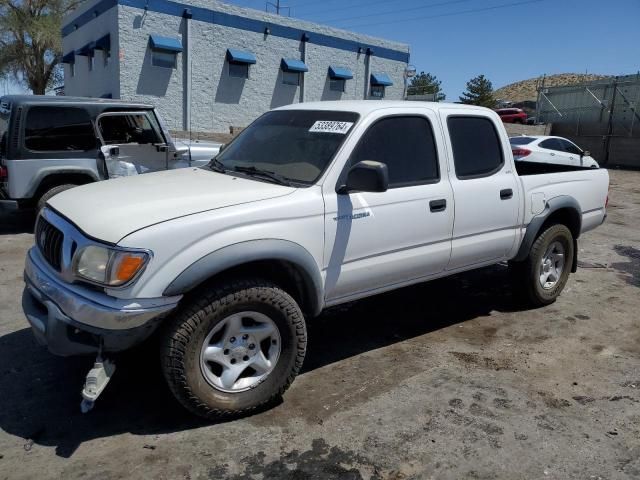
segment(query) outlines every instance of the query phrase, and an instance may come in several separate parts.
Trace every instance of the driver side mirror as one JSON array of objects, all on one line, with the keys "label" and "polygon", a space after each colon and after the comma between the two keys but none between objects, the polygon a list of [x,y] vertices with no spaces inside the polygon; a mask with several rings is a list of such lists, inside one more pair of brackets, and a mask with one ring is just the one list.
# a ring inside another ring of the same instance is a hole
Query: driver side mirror
[{"label": "driver side mirror", "polygon": [[350,169],[347,175],[346,183],[337,189],[337,194],[347,194],[351,192],[385,192],[388,188],[388,169],[386,164],[375,161],[366,160],[357,163]]},{"label": "driver side mirror", "polygon": [[590,151],[586,150],[583,150],[581,156],[584,157],[590,157],[591,155]]}]

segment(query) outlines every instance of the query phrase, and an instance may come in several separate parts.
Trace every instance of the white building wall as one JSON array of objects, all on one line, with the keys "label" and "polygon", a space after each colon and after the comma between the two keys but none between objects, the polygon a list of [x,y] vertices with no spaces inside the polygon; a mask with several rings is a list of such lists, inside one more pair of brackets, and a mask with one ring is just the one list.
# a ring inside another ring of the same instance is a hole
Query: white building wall
[{"label": "white building wall", "polygon": [[166,126],[171,129],[183,130],[183,84],[184,53],[177,53],[176,69],[151,66],[151,50],[149,46],[149,36],[153,34],[177,39],[181,41],[186,20],[180,17],[152,12],[145,12],[139,9],[120,5],[118,9],[119,13],[118,17],[120,28],[120,98],[125,100],[152,104],[158,109]]},{"label": "white building wall", "polygon": [[[65,46],[76,49],[99,38],[98,31],[111,32],[114,50],[111,64],[106,71],[101,64],[101,52],[96,52],[96,69],[88,74],[85,56],[76,59],[76,77],[66,80],[66,95],[100,96],[111,91],[116,98],[153,104],[158,108],[167,126],[174,130],[227,132],[230,126],[245,126],[262,113],[276,107],[301,101],[363,99],[368,90],[370,73],[386,73],[395,83],[384,92],[387,99],[402,99],[405,62],[378,57],[375,49],[386,48],[408,53],[408,46],[402,44],[253,10],[241,8],[209,0],[189,0],[185,7],[200,7],[259,20],[266,26],[288,26],[307,33],[311,40],[303,43],[300,38],[288,38],[218,24],[164,13],[121,5],[116,6],[65,37]],[[179,39],[185,50],[177,55],[177,68],[173,69],[152,66],[149,36],[153,34]],[[255,54],[257,63],[249,67],[249,79],[229,77],[225,53],[229,47]],[[304,76],[303,88],[282,84],[281,58],[303,59],[310,70]],[[319,45],[312,40],[318,33],[373,46],[374,53],[369,57],[366,53]],[[328,66],[344,67],[352,71],[354,78],[346,81],[345,93],[331,91],[329,87]],[[187,45],[191,59],[191,70],[187,69]],[[187,21],[190,25],[190,42],[186,39]],[[186,124],[186,109],[190,110],[190,125]],[[191,90],[186,89],[188,76],[191,80]],[[96,72],[101,72],[105,78],[98,79]]]},{"label": "white building wall", "polygon": [[[118,21],[118,7],[114,6],[99,16],[99,18],[87,25],[80,27],[63,38],[63,54],[79,49],[85,45],[110,33],[111,45],[111,57],[106,65],[104,59],[105,52],[96,50],[93,71],[88,70],[88,56],[75,56],[75,74],[71,76],[71,66],[64,63],[65,95],[70,96],[99,97],[109,94],[114,98],[120,98],[120,74],[118,56],[118,38],[119,34]],[[92,2],[86,2],[77,13],[92,9]]]}]

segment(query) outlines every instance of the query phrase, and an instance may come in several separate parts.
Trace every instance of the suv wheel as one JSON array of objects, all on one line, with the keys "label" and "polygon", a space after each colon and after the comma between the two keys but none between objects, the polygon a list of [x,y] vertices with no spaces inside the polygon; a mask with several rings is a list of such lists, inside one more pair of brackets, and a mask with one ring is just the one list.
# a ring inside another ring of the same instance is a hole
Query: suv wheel
[{"label": "suv wheel", "polygon": [[183,308],[169,324],[163,338],[162,359],[163,372],[173,394],[189,411],[206,418],[225,418],[246,415],[277,400],[289,386],[301,368],[306,350],[306,329],[303,314],[293,298],[271,282],[257,280],[231,282],[223,287],[200,293],[200,297]]},{"label": "suv wheel", "polygon": [[557,224],[551,226],[541,233],[533,244],[528,257],[525,261],[511,265],[515,275],[516,287],[521,287],[527,301],[533,306],[544,306],[553,303],[564,289],[573,266],[574,252],[574,246],[573,237],[569,229],[564,225]]},{"label": "suv wheel", "polygon": [[69,189],[76,187],[78,185],[72,184],[65,184],[56,186],[46,191],[40,198],[37,203],[37,214],[45,207],[47,202],[55,195]]}]

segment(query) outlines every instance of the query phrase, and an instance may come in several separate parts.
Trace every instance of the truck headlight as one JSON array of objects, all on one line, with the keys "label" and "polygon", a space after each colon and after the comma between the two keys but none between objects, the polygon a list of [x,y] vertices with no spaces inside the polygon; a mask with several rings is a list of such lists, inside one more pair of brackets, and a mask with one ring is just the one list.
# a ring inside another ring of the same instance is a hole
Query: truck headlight
[{"label": "truck headlight", "polygon": [[115,287],[123,285],[132,280],[139,273],[149,260],[150,254],[146,252],[138,251],[117,250],[106,247],[94,245],[88,245],[78,252],[74,265],[74,273],[78,278],[102,285]]}]

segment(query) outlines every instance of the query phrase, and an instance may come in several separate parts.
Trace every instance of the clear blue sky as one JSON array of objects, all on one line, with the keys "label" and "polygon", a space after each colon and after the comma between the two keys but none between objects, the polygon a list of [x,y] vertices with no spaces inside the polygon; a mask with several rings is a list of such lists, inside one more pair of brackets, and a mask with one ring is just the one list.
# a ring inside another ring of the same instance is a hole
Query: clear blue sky
[{"label": "clear blue sky", "polygon": [[[467,80],[479,74],[487,76],[496,88],[515,81],[546,74],[565,73],[630,74],[640,71],[640,41],[638,35],[640,16],[640,0],[528,0],[470,0],[281,0],[282,5],[291,6],[291,16],[350,30],[408,43],[411,47],[411,62],[418,69],[433,73],[441,80],[449,100],[455,100],[464,89]],[[264,10],[266,0],[226,0],[237,5]],[[0,83],[0,93],[4,93],[5,87]],[[10,85],[8,90],[15,91],[16,86]]]},{"label": "clear blue sky", "polygon": [[[411,62],[419,71],[430,72],[438,77],[449,100],[456,100],[465,88],[466,81],[481,73],[491,80],[495,88],[517,81],[545,74],[566,73],[629,74],[640,71],[640,0],[542,0],[536,1],[512,0],[281,0],[281,4],[291,6],[291,16],[410,44]],[[265,0],[231,0],[233,4],[264,10]]]}]

